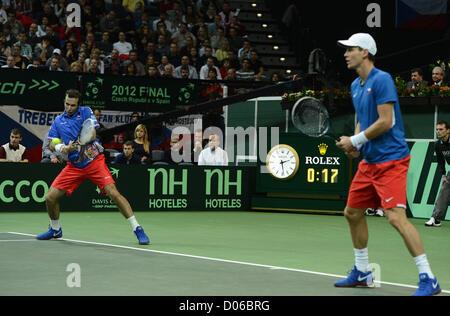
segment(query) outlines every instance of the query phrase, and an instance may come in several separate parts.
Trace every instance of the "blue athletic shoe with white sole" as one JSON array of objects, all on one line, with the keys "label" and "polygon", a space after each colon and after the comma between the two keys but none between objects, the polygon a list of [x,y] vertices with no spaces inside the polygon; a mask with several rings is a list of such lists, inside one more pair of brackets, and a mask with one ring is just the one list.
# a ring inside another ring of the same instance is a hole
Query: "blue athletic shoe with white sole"
[{"label": "blue athletic shoe with white sole", "polygon": [[62,232],[62,228],[58,229],[60,230],[54,230],[49,224],[49,230],[46,232],[36,236],[37,239],[40,240],[49,240],[53,238],[60,238],[63,236]]},{"label": "blue athletic shoe with white sole", "polygon": [[419,275],[419,284],[418,282],[419,287],[417,291],[412,295],[415,296],[431,296],[439,294],[441,291],[440,286],[438,282],[436,277],[433,279],[430,278],[427,273],[422,273],[420,274]]},{"label": "blue athletic shoe with white sole", "polygon": [[148,245],[149,243],[149,239],[147,235],[145,233],[142,227],[140,226],[138,226],[134,232],[135,234],[138,239],[140,245]]},{"label": "blue athletic shoe with white sole", "polygon": [[359,286],[364,287],[372,287],[373,285],[373,278],[372,273],[371,271],[365,272],[358,271],[355,264],[354,267],[346,279],[339,281],[335,282],[334,285],[336,287],[355,287]]}]

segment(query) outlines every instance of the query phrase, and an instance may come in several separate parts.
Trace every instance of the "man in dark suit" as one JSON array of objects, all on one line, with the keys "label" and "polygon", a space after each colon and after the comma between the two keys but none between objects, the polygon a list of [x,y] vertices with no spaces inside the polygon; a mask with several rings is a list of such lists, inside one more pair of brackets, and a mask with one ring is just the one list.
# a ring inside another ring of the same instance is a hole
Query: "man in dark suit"
[{"label": "man in dark suit", "polygon": [[422,87],[428,86],[428,82],[424,80],[423,79],[423,71],[419,68],[415,68],[411,70],[411,81],[407,83],[407,89],[415,88],[416,89]]},{"label": "man in dark suit", "polygon": [[433,85],[443,86],[447,86],[448,84],[443,81],[445,76],[444,72],[442,68],[437,66],[438,67],[434,67],[432,71],[432,77]]}]

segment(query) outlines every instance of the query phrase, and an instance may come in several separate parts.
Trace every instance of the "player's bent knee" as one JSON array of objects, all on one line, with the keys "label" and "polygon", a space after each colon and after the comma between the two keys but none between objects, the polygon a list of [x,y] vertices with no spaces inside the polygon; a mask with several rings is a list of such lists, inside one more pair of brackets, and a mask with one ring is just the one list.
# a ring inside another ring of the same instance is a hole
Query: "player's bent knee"
[{"label": "player's bent knee", "polygon": [[358,209],[347,206],[344,211],[344,216],[345,216],[347,220],[352,220],[360,218],[364,216],[364,209]]}]

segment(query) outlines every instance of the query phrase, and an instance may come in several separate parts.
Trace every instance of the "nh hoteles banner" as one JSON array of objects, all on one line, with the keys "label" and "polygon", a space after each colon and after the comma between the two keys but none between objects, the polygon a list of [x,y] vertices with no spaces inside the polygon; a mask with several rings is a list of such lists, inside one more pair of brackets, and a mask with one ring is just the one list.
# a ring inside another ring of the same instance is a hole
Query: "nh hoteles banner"
[{"label": "nh hoteles banner", "polygon": [[[112,164],[109,168],[119,190],[129,201],[133,209],[137,211],[163,210],[248,210],[250,206],[255,168],[249,167],[222,167],[172,166],[120,165]],[[33,163],[0,163],[0,211],[45,211],[45,195],[54,179],[62,169],[63,165]],[[90,181],[86,181],[69,197],[63,197],[61,201],[61,211],[93,211],[117,209],[116,205],[106,195],[101,195],[99,189]]]}]

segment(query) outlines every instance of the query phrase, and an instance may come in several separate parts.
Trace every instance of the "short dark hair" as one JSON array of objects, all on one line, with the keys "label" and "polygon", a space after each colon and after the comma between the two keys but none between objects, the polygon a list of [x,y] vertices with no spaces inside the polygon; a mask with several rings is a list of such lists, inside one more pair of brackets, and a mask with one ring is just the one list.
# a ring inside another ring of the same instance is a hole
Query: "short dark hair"
[{"label": "short dark hair", "polygon": [[77,98],[78,100],[78,104],[80,104],[81,98],[81,93],[76,89],[70,89],[66,91],[65,96],[71,98]]},{"label": "short dark hair", "polygon": [[414,68],[411,70],[411,74],[415,72],[416,72],[421,76],[423,76],[423,72],[421,68]]},{"label": "short dark hair", "polygon": [[14,128],[11,130],[11,134],[15,135],[19,135],[22,136],[22,131],[18,128]]},{"label": "short dark hair", "polygon": [[448,122],[444,120],[439,120],[441,121],[437,122],[437,125],[445,125],[447,129],[450,129],[449,123]]},{"label": "short dark hair", "polygon": [[124,145],[125,146],[131,146],[133,149],[134,147],[133,141],[129,140],[125,142]]}]

